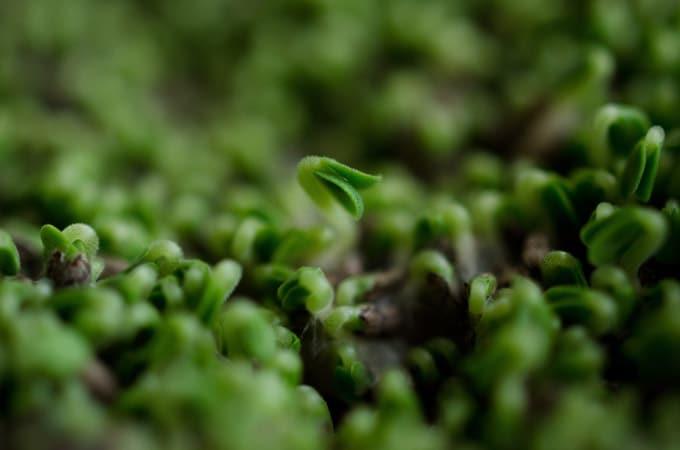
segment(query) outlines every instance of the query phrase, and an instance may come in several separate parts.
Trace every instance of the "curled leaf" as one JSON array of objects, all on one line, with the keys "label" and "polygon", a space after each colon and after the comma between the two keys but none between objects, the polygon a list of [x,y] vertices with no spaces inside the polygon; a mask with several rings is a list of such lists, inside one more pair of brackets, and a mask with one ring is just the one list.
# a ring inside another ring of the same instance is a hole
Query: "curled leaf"
[{"label": "curled leaf", "polygon": [[303,307],[313,314],[319,313],[331,305],[334,295],[333,289],[320,268],[310,267],[303,267],[299,269],[279,287],[277,294],[283,308],[287,310],[294,310]]},{"label": "curled leaf", "polygon": [[664,131],[659,127],[652,127],[644,138],[640,140],[628,157],[620,181],[621,194],[625,197],[629,197],[634,194],[640,200],[644,202],[649,201],[653,189],[660,158],[661,150],[664,138]]},{"label": "curled leaf", "polygon": [[363,199],[358,191],[369,187],[380,181],[381,177],[368,174],[354,169],[328,157],[308,156],[301,160],[298,166],[298,180],[300,184],[312,200],[324,211],[330,211],[336,201],[356,220],[362,217],[364,209]]},{"label": "curled leaf", "polygon": [[646,133],[650,125],[649,120],[645,114],[638,109],[622,105],[610,104],[600,109],[595,119],[593,133],[593,146],[591,154],[591,159],[600,166],[608,165],[613,155],[628,155],[635,145]]}]

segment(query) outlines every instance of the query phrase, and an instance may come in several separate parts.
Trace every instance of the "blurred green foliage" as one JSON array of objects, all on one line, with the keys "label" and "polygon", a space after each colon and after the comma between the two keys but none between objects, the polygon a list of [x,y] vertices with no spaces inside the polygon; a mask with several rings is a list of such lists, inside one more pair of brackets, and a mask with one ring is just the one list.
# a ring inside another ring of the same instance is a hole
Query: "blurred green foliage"
[{"label": "blurred green foliage", "polygon": [[7,0],[0,2],[0,448],[15,449],[479,449],[677,449],[680,445],[680,212],[680,4],[675,0],[193,0],[126,0],[110,2],[79,0]]}]

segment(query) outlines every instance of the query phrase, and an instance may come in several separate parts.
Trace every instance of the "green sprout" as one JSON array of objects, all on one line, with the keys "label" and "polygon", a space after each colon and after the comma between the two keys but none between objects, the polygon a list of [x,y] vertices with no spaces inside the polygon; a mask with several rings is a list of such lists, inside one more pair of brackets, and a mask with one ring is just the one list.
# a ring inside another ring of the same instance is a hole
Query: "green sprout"
[{"label": "green sprout", "polygon": [[0,273],[7,276],[12,276],[17,274],[20,269],[20,259],[18,251],[10,235],[5,230],[0,230]]},{"label": "green sprout", "polygon": [[556,286],[546,291],[546,297],[553,310],[565,321],[569,323],[576,323],[585,326],[595,334],[602,334],[612,330],[616,326],[618,318],[617,306],[614,300],[607,295],[587,288],[576,286]]},{"label": "green sprout", "polygon": [[636,108],[623,105],[610,104],[601,108],[595,118],[593,132],[594,148],[593,159],[599,166],[609,162],[614,155],[628,155],[637,143],[647,132],[650,126],[649,120],[643,112]]},{"label": "green sprout", "polygon": [[321,314],[329,309],[333,301],[334,293],[333,289],[321,269],[310,267],[301,267],[278,288],[278,297],[282,307],[286,310],[294,310],[302,308],[306,309],[310,313],[316,315]]},{"label": "green sprout", "polygon": [[571,285],[586,286],[587,283],[580,264],[579,260],[567,252],[561,251],[552,251],[547,254],[543,260],[540,267],[543,281],[546,286],[565,285]]},{"label": "green sprout", "polygon": [[668,226],[663,216],[659,212],[649,209],[634,207],[623,207],[618,209],[607,203],[603,203],[598,206],[591,219],[582,229],[580,235],[582,242],[588,247],[588,259],[593,265],[617,264],[630,273],[635,274],[641,265],[659,250],[665,239]]},{"label": "green sprout", "polygon": [[370,187],[380,181],[381,177],[365,173],[345,165],[331,158],[314,156],[307,156],[298,163],[298,181],[310,198],[325,212],[331,212],[336,202],[356,220],[360,219],[363,215],[364,209],[364,203],[359,191]]},{"label": "green sprout", "polygon": [[231,358],[244,358],[266,363],[273,358],[276,348],[276,336],[274,330],[255,306],[247,302],[241,301],[231,303],[221,314],[216,325],[216,332],[222,351]]},{"label": "green sprout", "polygon": [[481,274],[473,279],[470,284],[468,300],[468,309],[470,314],[475,317],[481,317],[483,314],[487,304],[495,291],[497,286],[497,282],[496,277],[492,274]]},{"label": "green sprout", "polygon": [[67,227],[62,231],[51,225],[46,225],[41,228],[40,235],[43,244],[45,259],[45,273],[58,287],[62,287],[80,284],[87,284],[96,280],[104,269],[103,263],[95,258],[99,247],[99,239],[93,228],[85,224],[74,224]]},{"label": "green sprout", "polygon": [[425,250],[415,255],[410,264],[410,272],[413,278],[422,282],[426,281],[428,276],[433,275],[443,280],[451,289],[456,286],[456,281],[453,267],[444,255],[439,252],[432,250]]},{"label": "green sprout", "polygon": [[663,145],[664,133],[660,127],[652,127],[645,136],[635,147],[628,157],[620,182],[622,195],[627,198],[634,194],[640,201],[647,202],[651,197],[652,192],[659,163],[661,151]]}]

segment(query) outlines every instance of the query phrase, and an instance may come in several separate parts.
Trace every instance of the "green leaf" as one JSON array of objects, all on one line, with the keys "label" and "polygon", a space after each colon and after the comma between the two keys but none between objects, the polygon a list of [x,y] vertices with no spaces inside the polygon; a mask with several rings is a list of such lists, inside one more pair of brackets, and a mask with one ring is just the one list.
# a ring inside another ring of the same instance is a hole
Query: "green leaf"
[{"label": "green leaf", "polygon": [[615,200],[618,195],[618,190],[617,179],[614,175],[607,171],[602,169],[579,169],[570,176],[570,180],[572,185],[571,196],[575,208],[579,215],[580,223],[585,222],[597,205],[603,202],[610,202]]},{"label": "green leaf", "polygon": [[615,155],[627,156],[636,144],[646,133],[650,125],[649,120],[643,112],[635,108],[621,105],[609,104],[600,109],[595,118],[593,132],[593,144],[590,155],[592,160],[599,166],[607,166]]},{"label": "green leaf", "polygon": [[660,158],[661,150],[664,138],[664,131],[659,127],[652,127],[644,138],[640,140],[628,157],[626,161],[620,182],[621,193],[624,198],[628,198],[634,194],[640,200],[644,202],[649,201],[653,189]]},{"label": "green leaf", "polygon": [[578,217],[575,210],[564,182],[559,177],[554,177],[546,183],[542,190],[541,195],[542,201],[547,214],[551,219],[557,228],[562,228],[566,225],[577,225],[578,221]]},{"label": "green leaf", "polygon": [[361,329],[361,311],[360,307],[355,306],[340,306],[334,307],[322,321],[325,330],[332,336],[337,337],[344,331],[355,331]]},{"label": "green leaf", "polygon": [[206,285],[198,303],[196,313],[205,323],[211,323],[219,310],[235,289],[242,277],[242,268],[237,262],[226,260],[217,264],[212,270],[210,274]]},{"label": "green leaf", "polygon": [[40,235],[46,256],[51,255],[56,250],[66,253],[70,246],[70,241],[62,232],[52,225],[43,225],[40,231]]},{"label": "green leaf", "polygon": [[637,190],[645,169],[645,165],[647,157],[645,146],[640,142],[635,147],[626,161],[625,167],[620,180],[621,193],[624,198],[628,198]]},{"label": "green leaf", "polygon": [[282,306],[287,310],[294,310],[299,309],[304,306],[311,314],[318,314],[326,310],[332,303],[334,296],[333,288],[320,268],[310,267],[303,267],[299,269],[279,287],[277,294]]},{"label": "green leaf", "polygon": [[215,327],[215,331],[224,353],[231,358],[251,358],[262,363],[268,362],[274,355],[276,351],[276,335],[272,327],[258,308],[252,303],[245,301],[238,301],[228,305],[220,315]]},{"label": "green leaf", "polygon": [[364,210],[363,200],[357,190],[348,182],[333,174],[329,173],[318,172],[315,175],[320,178],[325,186],[342,206],[346,210],[351,214],[353,218],[358,219],[362,217]]},{"label": "green leaf", "polygon": [[381,177],[372,175],[359,171],[330,158],[314,156],[309,156],[302,159],[298,165],[298,181],[309,196],[323,211],[330,212],[336,202],[356,220],[360,219],[364,210],[363,200],[358,191],[369,187],[380,181]]},{"label": "green leaf", "polygon": [[468,300],[468,307],[470,315],[477,317],[482,316],[487,303],[495,290],[497,285],[496,277],[491,274],[482,274],[475,277],[472,281],[470,285]]},{"label": "green leaf", "polygon": [[239,261],[245,263],[255,262],[262,259],[268,259],[271,255],[279,242],[279,233],[268,223],[256,217],[246,217],[239,225],[234,234],[231,245],[231,250],[234,257]]},{"label": "green leaf", "polygon": [[99,248],[99,239],[95,230],[88,225],[80,223],[67,226],[62,232],[63,236],[75,247],[81,252],[84,253],[91,261],[96,255]]},{"label": "green leaf", "polygon": [[587,286],[587,282],[583,273],[580,262],[575,257],[568,253],[563,251],[550,251],[544,258],[540,267],[544,285],[548,286],[563,285],[570,285]]},{"label": "green leaf", "polygon": [[12,276],[18,274],[20,267],[20,259],[18,251],[10,235],[5,231],[0,229],[0,274]]},{"label": "green leaf", "polygon": [[650,200],[659,164],[664,138],[664,131],[659,127],[652,127],[648,132],[643,142],[645,149],[646,158],[644,167],[644,171],[640,180],[638,188],[636,190],[636,196],[640,201],[647,202]]},{"label": "green leaf", "polygon": [[602,203],[598,208],[594,217],[583,228],[581,232],[581,239],[588,248],[588,259],[593,265],[618,264],[630,273],[635,273],[643,262],[656,253],[664,242],[668,230],[668,226],[665,219],[661,213],[652,209],[637,207],[627,207],[614,210]]},{"label": "green leaf", "polygon": [[330,158],[323,158],[328,170],[336,174],[341,178],[345,180],[354,187],[359,190],[369,188],[381,180],[381,176],[368,174],[348,166]]},{"label": "green leaf", "polygon": [[622,269],[612,266],[603,266],[596,269],[591,275],[591,284],[593,288],[606,293],[612,297],[616,303],[619,316],[619,322],[623,324],[630,316],[634,309],[637,299],[636,293],[628,275]]},{"label": "green leaf", "polygon": [[410,266],[410,272],[412,277],[419,281],[424,281],[428,275],[432,274],[444,280],[450,288],[454,288],[456,284],[455,273],[453,266],[443,254],[434,250],[424,250],[415,255],[411,261]]},{"label": "green leaf", "polygon": [[151,243],[138,263],[130,267],[129,270],[144,262],[150,262],[155,264],[158,269],[160,276],[165,276],[175,271],[179,266],[183,259],[183,252],[180,246],[173,241],[165,240],[159,240]]},{"label": "green leaf", "polygon": [[577,286],[557,286],[547,290],[544,295],[555,312],[565,321],[569,323],[577,323],[585,326],[598,336],[614,329],[618,322],[618,312],[616,304],[613,299],[606,294],[586,288]]}]

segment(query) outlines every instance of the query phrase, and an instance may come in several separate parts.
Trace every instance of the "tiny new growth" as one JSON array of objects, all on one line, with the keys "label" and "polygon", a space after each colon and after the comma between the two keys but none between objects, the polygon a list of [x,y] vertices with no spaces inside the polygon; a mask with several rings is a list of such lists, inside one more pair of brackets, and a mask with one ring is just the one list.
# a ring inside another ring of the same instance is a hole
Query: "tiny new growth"
[{"label": "tiny new growth", "polygon": [[360,219],[364,212],[364,203],[359,191],[369,188],[380,181],[382,177],[365,173],[345,165],[331,158],[314,156],[307,156],[299,162],[297,171],[298,181],[308,195],[322,211],[330,213],[337,203],[356,220]]}]

